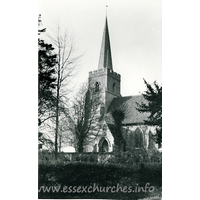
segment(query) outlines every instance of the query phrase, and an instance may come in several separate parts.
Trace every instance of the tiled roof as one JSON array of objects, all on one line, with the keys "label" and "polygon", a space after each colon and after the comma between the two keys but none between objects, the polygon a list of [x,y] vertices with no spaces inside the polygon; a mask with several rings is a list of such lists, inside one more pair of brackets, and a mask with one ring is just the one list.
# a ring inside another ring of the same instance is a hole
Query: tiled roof
[{"label": "tiled roof", "polygon": [[140,113],[136,108],[136,102],[138,103],[143,102],[145,103],[146,101],[142,95],[139,95],[135,96],[130,96],[114,98],[109,107],[107,111],[107,113],[105,117],[107,123],[109,124],[113,124],[114,122],[112,115],[112,112],[115,110],[122,110],[120,111],[124,112],[125,116],[124,120],[122,122],[124,125],[129,124],[139,124],[144,123],[144,119],[145,121],[149,115],[149,113]]}]

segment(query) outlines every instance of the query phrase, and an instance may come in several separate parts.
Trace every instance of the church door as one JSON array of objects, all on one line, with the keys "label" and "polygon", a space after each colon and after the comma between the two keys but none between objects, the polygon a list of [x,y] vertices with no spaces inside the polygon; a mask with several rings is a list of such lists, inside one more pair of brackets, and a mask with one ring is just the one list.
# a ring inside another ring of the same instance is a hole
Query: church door
[{"label": "church door", "polygon": [[99,151],[100,153],[104,153],[109,151],[108,143],[106,139],[104,138],[102,138],[99,143]]}]

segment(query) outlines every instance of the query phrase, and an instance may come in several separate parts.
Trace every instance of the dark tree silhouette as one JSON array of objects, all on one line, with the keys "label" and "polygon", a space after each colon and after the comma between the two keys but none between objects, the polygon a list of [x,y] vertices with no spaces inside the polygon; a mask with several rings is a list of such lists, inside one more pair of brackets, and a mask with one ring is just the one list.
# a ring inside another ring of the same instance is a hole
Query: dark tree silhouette
[{"label": "dark tree silhouette", "polygon": [[53,109],[55,106],[55,99],[53,93],[55,89],[56,80],[55,73],[55,65],[57,64],[56,57],[57,56],[53,51],[54,49],[52,45],[50,44],[45,43],[44,41],[39,39],[38,42],[38,124],[39,126],[46,120],[51,117],[52,117],[52,113]]},{"label": "dark tree silhouette", "polygon": [[113,131],[112,131],[114,139],[115,149],[116,152],[123,152],[125,151],[126,143],[124,138],[122,134],[122,128],[121,130],[122,122],[123,121],[125,116],[124,112],[123,112],[120,110],[115,110],[112,112],[112,116],[114,120],[114,126],[112,127]]},{"label": "dark tree silhouette", "polygon": [[143,102],[139,103],[137,101],[137,105],[136,109],[140,112],[146,112],[150,113],[150,114],[147,120],[146,120],[143,122],[147,125],[154,126],[156,127],[156,133],[155,138],[156,142],[159,146],[159,148],[162,144],[162,86],[159,86],[155,80],[153,84],[148,84],[144,78],[144,82],[147,88],[147,90],[142,94],[144,98],[147,102]]}]

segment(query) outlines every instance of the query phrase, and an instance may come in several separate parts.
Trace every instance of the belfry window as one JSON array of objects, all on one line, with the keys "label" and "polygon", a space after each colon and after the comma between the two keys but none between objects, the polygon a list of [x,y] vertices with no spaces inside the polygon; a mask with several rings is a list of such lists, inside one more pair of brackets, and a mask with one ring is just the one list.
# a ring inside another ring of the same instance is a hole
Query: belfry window
[{"label": "belfry window", "polygon": [[99,84],[100,86],[99,82],[96,82],[95,85],[95,92],[98,92],[99,90]]},{"label": "belfry window", "polygon": [[115,93],[116,88],[116,84],[114,83],[113,82],[112,88],[112,92]]}]

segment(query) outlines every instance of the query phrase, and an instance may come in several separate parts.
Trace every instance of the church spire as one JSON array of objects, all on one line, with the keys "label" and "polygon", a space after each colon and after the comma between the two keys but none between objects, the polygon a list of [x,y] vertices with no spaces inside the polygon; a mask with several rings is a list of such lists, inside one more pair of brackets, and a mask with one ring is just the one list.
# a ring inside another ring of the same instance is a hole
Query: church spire
[{"label": "church spire", "polygon": [[98,69],[102,69],[107,68],[111,70],[113,70],[112,63],[111,51],[109,35],[108,27],[107,16],[106,16],[104,32],[103,31],[103,36],[102,41],[100,53]]}]

